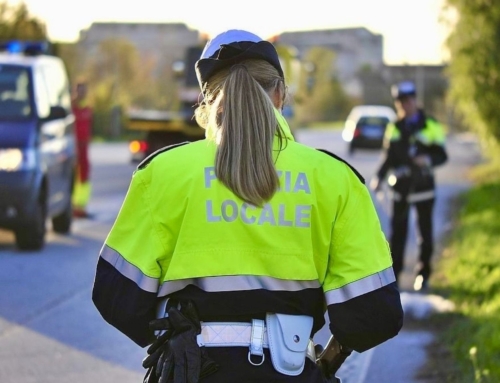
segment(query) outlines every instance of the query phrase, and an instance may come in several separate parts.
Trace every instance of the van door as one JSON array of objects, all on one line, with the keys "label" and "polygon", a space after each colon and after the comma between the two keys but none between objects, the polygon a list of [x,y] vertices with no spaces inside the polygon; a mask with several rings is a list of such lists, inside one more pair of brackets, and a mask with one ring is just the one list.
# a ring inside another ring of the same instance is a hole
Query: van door
[{"label": "van door", "polygon": [[34,81],[37,104],[39,110],[40,124],[39,132],[40,150],[43,165],[47,179],[48,188],[47,203],[49,217],[59,213],[65,210],[71,202],[71,196],[74,167],[74,142],[72,132],[74,123],[70,108],[69,87],[64,90],[64,85],[68,86],[65,74],[57,76],[58,66],[50,65],[53,63],[47,63],[36,67],[34,73]]}]

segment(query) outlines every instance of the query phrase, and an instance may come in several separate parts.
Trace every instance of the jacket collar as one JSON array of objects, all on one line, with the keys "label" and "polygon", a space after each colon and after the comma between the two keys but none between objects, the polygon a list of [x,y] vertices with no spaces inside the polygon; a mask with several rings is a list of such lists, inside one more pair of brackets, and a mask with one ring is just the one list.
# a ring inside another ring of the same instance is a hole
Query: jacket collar
[{"label": "jacket collar", "polygon": [[425,113],[422,109],[418,109],[418,117],[416,122],[410,122],[405,118],[398,120],[395,125],[396,125],[397,129],[401,131],[402,133],[413,134],[425,128],[426,124],[426,117]]},{"label": "jacket collar", "polygon": [[291,141],[295,141],[290,128],[286,120],[279,110],[275,108],[274,110],[276,118],[278,122],[278,124],[284,134],[286,139]]},{"label": "jacket collar", "polygon": [[[279,110],[275,108],[274,109],[275,115],[279,126],[281,131],[284,135],[284,138],[291,141],[295,141],[290,128],[286,120]],[[206,137],[207,139],[216,141],[216,137],[213,137],[209,132],[213,133],[212,130],[208,129],[206,131]]]}]

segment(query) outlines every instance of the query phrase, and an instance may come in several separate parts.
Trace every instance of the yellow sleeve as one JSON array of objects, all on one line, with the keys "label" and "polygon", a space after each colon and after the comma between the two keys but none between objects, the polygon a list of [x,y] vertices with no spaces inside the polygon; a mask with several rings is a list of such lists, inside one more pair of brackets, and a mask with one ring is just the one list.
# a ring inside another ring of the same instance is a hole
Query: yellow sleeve
[{"label": "yellow sleeve", "polygon": [[395,281],[395,277],[392,268],[392,260],[388,243],[382,230],[378,216],[369,192],[365,185],[357,180],[353,180],[351,189],[347,195],[332,229],[331,242],[328,269],[323,287],[327,298],[327,304],[340,303],[371,291],[375,290]]},{"label": "yellow sleeve", "polygon": [[140,278],[146,277],[159,279],[161,274],[161,268],[158,260],[164,257],[166,252],[160,236],[154,223],[151,211],[151,196],[145,178],[146,170],[138,170],[133,175],[128,191],[114,223],[109,233],[105,242],[105,246],[113,250],[128,263],[136,267],[140,272],[136,281],[140,286]]}]

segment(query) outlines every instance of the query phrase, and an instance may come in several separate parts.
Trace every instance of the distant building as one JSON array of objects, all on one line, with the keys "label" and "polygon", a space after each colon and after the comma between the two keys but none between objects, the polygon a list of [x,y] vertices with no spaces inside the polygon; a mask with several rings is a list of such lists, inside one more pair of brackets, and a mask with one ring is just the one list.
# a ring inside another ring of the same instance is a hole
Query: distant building
[{"label": "distant building", "polygon": [[309,49],[315,46],[329,48],[336,53],[336,61],[334,66],[336,70],[336,75],[339,80],[348,94],[354,97],[361,97],[363,92],[362,87],[358,75],[361,70],[366,69],[376,72],[380,71],[384,67],[383,54],[383,36],[379,34],[374,34],[364,27],[353,28],[318,30],[285,32],[279,35],[278,39],[280,43],[292,45],[297,49],[300,57],[304,57]]},{"label": "distant building", "polygon": [[[417,86],[421,103],[434,114],[443,109],[447,80],[443,65],[385,65],[383,57],[383,35],[371,32],[365,27],[284,32],[276,37],[276,42],[295,47],[299,58],[303,59],[310,48],[319,47],[330,49],[335,53],[335,61],[332,65],[334,75],[340,82],[345,92],[362,103],[392,105],[392,99],[390,95],[390,86],[396,82],[405,79],[414,80]],[[142,57],[152,58],[156,63],[156,71],[171,69],[176,60],[184,60],[187,47],[203,44],[203,37],[198,30],[191,29],[182,23],[138,23],[116,22],[94,22],[88,29],[81,31],[78,45],[89,57],[96,54],[100,43],[104,40],[112,38],[126,39],[134,45]]]},{"label": "distant building", "polygon": [[116,22],[95,22],[87,29],[81,31],[78,43],[80,47],[84,51],[86,55],[93,55],[97,52],[99,45],[103,40],[116,38],[125,39],[132,43],[143,57],[151,58],[156,61],[158,69],[172,66],[175,61],[184,59],[185,48],[202,43],[199,31],[188,28],[184,23],[138,23]]}]

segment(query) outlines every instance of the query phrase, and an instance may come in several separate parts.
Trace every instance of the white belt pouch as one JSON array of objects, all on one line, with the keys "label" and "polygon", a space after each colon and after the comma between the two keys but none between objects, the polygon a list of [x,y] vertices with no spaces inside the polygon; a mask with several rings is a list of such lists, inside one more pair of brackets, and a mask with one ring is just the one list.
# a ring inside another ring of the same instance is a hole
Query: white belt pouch
[{"label": "white belt pouch", "polygon": [[299,375],[303,371],[305,363],[307,349],[313,325],[313,318],[309,316],[301,315],[273,314],[269,313],[266,316],[266,323],[269,346],[273,367],[279,372],[286,375],[293,376]]}]

